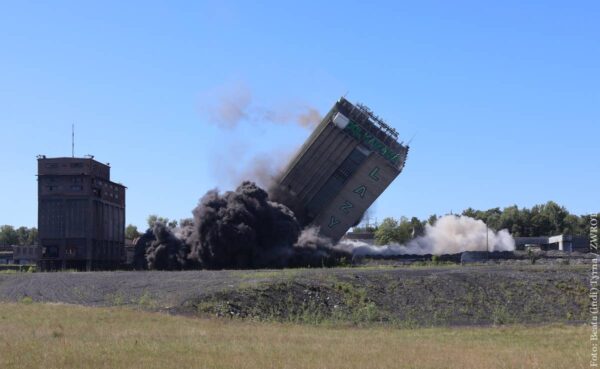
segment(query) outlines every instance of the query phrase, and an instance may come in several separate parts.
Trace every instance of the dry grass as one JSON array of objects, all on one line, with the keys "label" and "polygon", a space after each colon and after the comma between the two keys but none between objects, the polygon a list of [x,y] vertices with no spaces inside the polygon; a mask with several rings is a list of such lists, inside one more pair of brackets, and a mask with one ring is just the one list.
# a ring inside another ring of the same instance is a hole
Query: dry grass
[{"label": "dry grass", "polygon": [[75,306],[21,303],[17,304],[0,304],[0,368],[254,368],[258,369],[275,368],[437,368],[582,368],[589,363],[588,328],[580,326],[506,327],[478,328],[436,328],[399,330],[380,327],[360,328],[338,328],[189,318],[117,308],[95,308]]}]

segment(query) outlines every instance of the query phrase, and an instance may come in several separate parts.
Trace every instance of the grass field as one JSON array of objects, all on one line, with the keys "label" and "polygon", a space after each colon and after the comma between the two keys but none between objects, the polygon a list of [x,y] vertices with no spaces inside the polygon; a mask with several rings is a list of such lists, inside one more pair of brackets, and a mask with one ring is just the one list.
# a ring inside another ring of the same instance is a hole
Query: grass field
[{"label": "grass field", "polygon": [[258,369],[277,368],[472,368],[580,368],[589,366],[588,328],[581,326],[538,326],[534,327],[512,326],[477,328],[440,328],[396,329],[381,327],[335,327],[270,323],[257,323],[235,320],[189,318],[122,308],[98,308],[53,304],[20,303],[16,304],[0,304],[0,368],[254,368]]}]

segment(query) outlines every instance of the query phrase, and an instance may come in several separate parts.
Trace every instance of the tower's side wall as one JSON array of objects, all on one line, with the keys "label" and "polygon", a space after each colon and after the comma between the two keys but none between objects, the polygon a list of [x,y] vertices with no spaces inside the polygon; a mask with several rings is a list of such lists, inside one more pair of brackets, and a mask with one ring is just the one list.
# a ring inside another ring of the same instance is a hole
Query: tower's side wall
[{"label": "tower's side wall", "polygon": [[335,241],[339,240],[348,229],[358,223],[366,210],[401,172],[408,149],[387,133],[378,128],[375,124],[372,117],[346,100],[342,98],[332,108],[313,132],[292,160],[270,192],[272,200],[285,204],[292,209],[303,226],[311,224],[318,226],[322,234],[331,238]]},{"label": "tower's side wall", "polygon": [[338,193],[323,209],[313,222],[316,226],[320,227],[320,233],[336,241],[340,239],[351,227],[357,225],[365,212],[399,174],[400,172],[375,153],[371,153],[361,165],[355,173],[344,185]]}]

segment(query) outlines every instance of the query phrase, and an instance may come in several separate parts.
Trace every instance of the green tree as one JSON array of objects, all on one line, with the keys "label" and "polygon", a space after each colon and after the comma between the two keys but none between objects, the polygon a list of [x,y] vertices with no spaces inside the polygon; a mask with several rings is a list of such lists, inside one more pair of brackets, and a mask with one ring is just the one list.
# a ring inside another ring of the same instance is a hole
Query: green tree
[{"label": "green tree", "polygon": [[548,222],[550,226],[550,232],[553,234],[558,234],[562,233],[565,227],[565,219],[569,214],[565,207],[559,205],[553,201],[549,201],[543,206],[542,213],[544,217],[546,217]]},{"label": "green tree", "polygon": [[152,228],[156,222],[159,222],[164,224],[168,224],[169,222],[169,218],[163,217],[161,217],[155,214],[150,214],[147,219],[147,223],[149,228]]},{"label": "green tree", "polygon": [[508,207],[504,208],[499,218],[499,224],[498,229],[506,229],[510,231],[513,236],[519,236],[523,233],[521,221],[519,208],[515,205]]},{"label": "green tree", "polygon": [[436,214],[432,214],[434,215],[431,215],[428,219],[427,223],[429,223],[429,225],[433,226],[437,222],[438,216]]},{"label": "green tree", "polygon": [[1,226],[0,227],[0,245],[15,245],[19,244],[19,237],[17,232],[12,225],[3,225]]},{"label": "green tree", "polygon": [[582,230],[580,228],[580,217],[576,217],[578,216],[572,214],[568,214],[564,219],[563,224],[563,228],[562,233],[564,234],[568,234],[577,235],[582,234]]},{"label": "green tree", "polygon": [[414,237],[424,234],[424,222],[421,222],[418,218],[414,217],[409,221],[406,217],[401,217],[400,221],[393,218],[385,218],[375,232],[375,240],[376,244],[383,245],[393,243],[397,243],[404,244]]},{"label": "green tree", "polygon": [[373,233],[376,231],[377,227],[371,226],[372,225],[366,226],[367,225],[363,226],[358,225],[360,226],[353,227],[353,232],[358,233]]},{"label": "green tree", "polygon": [[30,227],[29,237],[27,245],[32,245],[37,244],[38,240],[38,230],[36,227],[32,227],[31,229]]},{"label": "green tree", "polygon": [[550,201],[545,204],[532,207],[531,212],[531,217],[530,221],[533,233],[536,235],[548,236],[562,233],[565,228],[565,219],[569,214],[565,208],[560,206],[552,201]]},{"label": "green tree", "polygon": [[[579,234],[582,235],[588,236],[590,235],[591,225],[591,221],[592,217],[591,214],[587,214],[580,217],[579,218]],[[600,214],[600,212],[596,212],[596,214]]]},{"label": "green tree", "polygon": [[561,234],[588,235],[589,231],[589,217],[570,214],[566,208],[552,201],[546,203],[533,206],[531,209],[525,208],[520,209],[515,205],[505,208],[501,211],[497,208],[482,211],[469,208],[463,211],[463,215],[467,215],[476,219],[480,219],[487,223],[490,228],[495,229],[508,229],[513,236],[547,236]]},{"label": "green tree", "polygon": [[183,227],[192,226],[194,222],[193,218],[182,218],[184,219],[180,219],[179,223],[181,227]]},{"label": "green tree", "polygon": [[130,224],[126,227],[125,232],[125,238],[131,240],[132,240],[140,236],[141,235],[139,231],[138,230],[137,226]]},{"label": "green tree", "polygon": [[532,215],[531,210],[527,208],[524,208],[519,211],[519,216],[520,232],[519,236],[534,236],[532,224],[531,218],[532,220]]},{"label": "green tree", "polygon": [[35,244],[37,241],[37,229],[34,227],[30,228],[22,226],[15,230],[18,239],[17,244],[20,245],[24,246],[31,245]]},{"label": "green tree", "polygon": [[175,228],[179,225],[177,220],[169,220],[171,219],[165,217],[161,217],[155,214],[151,214],[153,215],[148,216],[147,220],[148,228],[152,228],[156,222],[159,222],[164,224],[171,228]]},{"label": "green tree", "polygon": [[388,244],[395,241],[398,237],[398,221],[393,218],[389,217],[384,219],[375,232],[375,240],[376,244],[383,245]]},{"label": "green tree", "polygon": [[487,224],[489,228],[494,229],[500,229],[500,220],[502,213],[502,212],[499,207],[489,209],[484,213],[483,218],[482,220]]},{"label": "green tree", "polygon": [[481,219],[480,216],[480,212],[470,207],[464,210],[463,209],[462,215],[476,219]]},{"label": "green tree", "polygon": [[417,218],[412,218],[417,220],[413,224],[412,219],[410,222],[406,217],[402,217],[395,233],[395,238],[393,241],[398,243],[403,244],[407,242],[415,236],[418,236],[416,228],[418,223],[420,227],[420,223]]},{"label": "green tree", "polygon": [[412,229],[411,234],[411,238],[412,238],[424,235],[426,221],[421,221],[416,217],[412,217],[410,221],[410,225]]}]

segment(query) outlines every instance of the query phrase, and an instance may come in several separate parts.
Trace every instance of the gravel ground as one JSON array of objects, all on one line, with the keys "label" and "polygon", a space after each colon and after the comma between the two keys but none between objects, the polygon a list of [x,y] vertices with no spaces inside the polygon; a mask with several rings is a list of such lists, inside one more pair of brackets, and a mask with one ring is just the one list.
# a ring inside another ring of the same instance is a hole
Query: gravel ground
[{"label": "gravel ground", "polygon": [[380,322],[406,326],[462,325],[515,323],[582,322],[587,318],[589,276],[587,266],[561,265],[531,265],[527,266],[483,265],[478,266],[410,267],[381,267],[308,269],[221,271],[147,272],[77,272],[0,274],[0,301],[24,302],[29,301],[77,304],[92,306],[109,306],[122,305],[181,314],[202,314],[263,320],[290,321],[312,323],[339,321],[357,323]]}]

